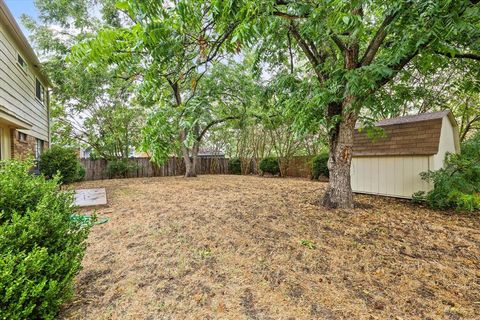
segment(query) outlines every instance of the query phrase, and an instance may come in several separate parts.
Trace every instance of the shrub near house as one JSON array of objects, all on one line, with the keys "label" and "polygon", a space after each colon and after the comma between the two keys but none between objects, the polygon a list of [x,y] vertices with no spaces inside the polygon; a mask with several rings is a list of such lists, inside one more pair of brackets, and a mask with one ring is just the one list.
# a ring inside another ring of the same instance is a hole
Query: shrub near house
[{"label": "shrub near house", "polygon": [[74,149],[57,146],[53,146],[43,153],[40,158],[39,165],[40,172],[47,178],[51,178],[57,174],[61,175],[59,180],[63,183],[70,183],[82,180],[85,174],[85,170],[78,160]]},{"label": "shrub near house", "polygon": [[0,319],[54,319],[61,305],[71,296],[74,277],[80,269],[81,262],[85,249],[85,242],[89,228],[69,219],[74,212],[72,194],[58,191],[59,177],[47,180],[42,176],[33,176],[28,173],[32,163],[12,161],[0,165]]}]

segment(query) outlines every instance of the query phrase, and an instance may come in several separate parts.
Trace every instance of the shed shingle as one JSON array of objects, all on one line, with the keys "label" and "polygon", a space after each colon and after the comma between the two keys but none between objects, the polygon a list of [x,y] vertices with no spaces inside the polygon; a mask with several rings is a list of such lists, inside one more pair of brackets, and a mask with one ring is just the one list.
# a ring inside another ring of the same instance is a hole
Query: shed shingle
[{"label": "shed shingle", "polygon": [[381,127],[384,131],[385,137],[376,138],[372,140],[365,132],[359,132],[359,128],[355,129],[354,137],[353,156],[378,156],[411,155],[432,155],[438,153],[439,143],[443,117],[448,115],[451,111],[447,110],[446,111],[427,113],[418,115],[401,117],[383,120],[376,123],[376,127]]}]

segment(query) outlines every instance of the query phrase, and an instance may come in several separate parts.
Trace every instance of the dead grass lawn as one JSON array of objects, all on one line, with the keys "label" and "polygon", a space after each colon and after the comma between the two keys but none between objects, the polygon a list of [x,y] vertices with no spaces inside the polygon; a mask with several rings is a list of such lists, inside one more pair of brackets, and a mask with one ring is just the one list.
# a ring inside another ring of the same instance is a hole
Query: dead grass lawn
[{"label": "dead grass lawn", "polygon": [[413,206],[407,201],[368,196],[356,196],[360,208],[351,211],[327,211],[314,203],[324,192],[326,184],[307,180],[232,176],[202,176],[194,180],[176,177],[99,181],[82,183],[80,187],[107,187],[109,207],[98,210],[100,215],[111,217],[110,223],[93,227],[81,273],[77,276],[76,296],[61,314],[66,319],[480,319],[480,216],[439,212]]}]

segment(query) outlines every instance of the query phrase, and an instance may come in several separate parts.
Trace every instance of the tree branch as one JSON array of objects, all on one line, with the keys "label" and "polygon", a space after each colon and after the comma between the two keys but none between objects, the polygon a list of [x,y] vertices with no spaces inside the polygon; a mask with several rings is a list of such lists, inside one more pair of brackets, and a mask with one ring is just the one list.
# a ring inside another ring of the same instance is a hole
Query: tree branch
[{"label": "tree branch", "polygon": [[339,49],[343,52],[344,52],[348,49],[347,48],[345,44],[336,34],[332,33],[331,36],[332,39]]},{"label": "tree branch", "polygon": [[372,62],[385,38],[387,34],[386,29],[394,20],[397,15],[398,15],[398,11],[394,13],[387,16],[380,26],[375,35],[370,42],[360,62],[362,66],[368,65]]},{"label": "tree branch", "polygon": [[430,38],[424,43],[418,47],[413,51],[402,58],[396,63],[388,67],[393,71],[391,75],[388,75],[383,77],[377,81],[377,87],[374,91],[386,84],[395,77],[398,73],[400,71],[423,49],[427,47],[431,42],[433,38]]},{"label": "tree branch", "polygon": [[294,72],[294,65],[293,58],[292,45],[291,41],[290,32],[287,32],[288,46],[290,58],[290,73],[293,74]]},{"label": "tree branch", "polygon": [[307,43],[303,38],[296,27],[292,22],[289,27],[290,32],[296,40],[302,50],[305,54],[312,65],[317,77],[320,81],[321,82],[325,81],[325,77],[318,69],[321,63],[321,61],[313,52],[310,47]]},{"label": "tree branch", "polygon": [[295,15],[279,11],[274,11],[273,14],[275,16],[281,17],[289,20],[293,20],[302,19],[308,17],[308,15],[303,16]]},{"label": "tree branch", "polygon": [[183,73],[183,77],[186,78],[192,71],[201,66],[206,65],[215,59],[219,52],[223,44],[230,36],[238,25],[238,23],[234,23],[230,25],[229,25],[223,34],[218,37],[213,43],[213,48],[207,55],[204,60],[192,66]]},{"label": "tree branch", "polygon": [[215,125],[231,120],[240,119],[240,116],[231,116],[216,120],[215,120],[211,122],[205,127],[197,138],[197,142],[200,142],[208,130]]},{"label": "tree branch", "polygon": [[450,53],[438,51],[435,51],[436,54],[442,55],[450,58],[469,59],[480,61],[480,54],[468,53]]}]

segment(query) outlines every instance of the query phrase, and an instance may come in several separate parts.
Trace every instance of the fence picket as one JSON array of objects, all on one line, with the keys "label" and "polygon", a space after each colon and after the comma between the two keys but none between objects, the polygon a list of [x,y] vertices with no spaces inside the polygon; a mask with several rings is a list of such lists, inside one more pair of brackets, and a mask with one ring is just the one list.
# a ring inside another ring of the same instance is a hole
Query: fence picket
[{"label": "fence picket", "polygon": [[[182,158],[174,157],[170,157],[162,166],[158,166],[150,161],[150,158],[132,158],[128,160],[131,164],[136,164],[136,169],[128,174],[128,178],[151,177],[156,177],[182,175],[185,173],[185,166]],[[80,160],[86,171],[84,180],[88,181],[93,180],[101,180],[110,178],[107,171],[107,161],[102,159],[95,160],[87,159],[80,159]],[[228,174],[228,163],[229,159],[217,157],[199,157],[199,174]],[[288,176],[295,177],[309,177],[310,171],[310,163],[311,157],[294,157],[289,161],[290,165],[286,172]],[[256,168],[256,164],[252,161],[251,163],[252,169]],[[255,173],[255,169],[251,171]]]}]

